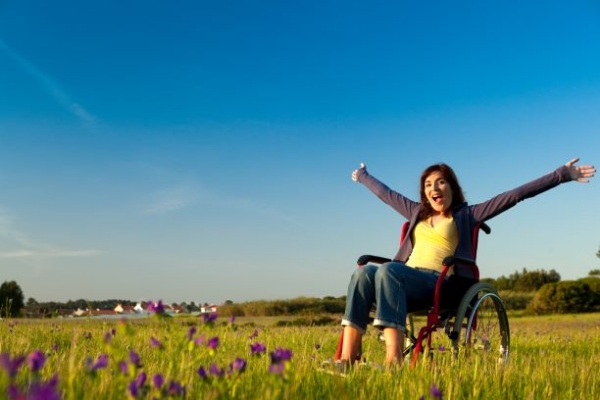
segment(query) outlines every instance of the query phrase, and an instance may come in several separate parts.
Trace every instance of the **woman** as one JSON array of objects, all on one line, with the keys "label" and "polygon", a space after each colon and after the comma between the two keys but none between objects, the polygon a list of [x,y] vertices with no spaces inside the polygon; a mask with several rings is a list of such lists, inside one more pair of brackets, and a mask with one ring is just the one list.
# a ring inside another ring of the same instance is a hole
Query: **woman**
[{"label": "woman", "polygon": [[355,270],[348,287],[345,315],[342,321],[344,336],[341,358],[338,362],[338,369],[345,370],[357,357],[363,335],[366,329],[373,304],[377,305],[373,325],[382,330],[386,345],[385,365],[392,365],[401,362],[404,342],[406,316],[408,311],[421,309],[432,301],[435,284],[442,268],[442,260],[450,255],[468,258],[472,256],[471,235],[476,224],[490,219],[514,206],[520,201],[530,198],[568,181],[588,182],[595,172],[594,166],[574,166],[580,160],[576,158],[552,172],[517,188],[498,195],[480,204],[468,205],[454,171],[447,164],[436,164],[429,167],[422,173],[420,181],[420,202],[415,202],[392,190],[368,173],[364,164],[352,173],[352,180],[363,184],[383,201],[394,209],[409,221],[409,227],[404,240],[392,262],[385,263],[380,266],[369,264]]}]

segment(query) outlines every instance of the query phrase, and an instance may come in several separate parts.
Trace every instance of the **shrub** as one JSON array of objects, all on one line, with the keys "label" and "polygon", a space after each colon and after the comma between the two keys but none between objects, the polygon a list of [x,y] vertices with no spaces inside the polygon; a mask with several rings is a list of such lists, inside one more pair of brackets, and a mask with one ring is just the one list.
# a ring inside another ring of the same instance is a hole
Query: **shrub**
[{"label": "shrub", "polygon": [[556,283],[550,283],[543,286],[537,291],[533,299],[527,308],[528,311],[537,314],[562,313],[568,313],[589,312],[594,310],[594,294],[587,283],[579,281],[563,281]]}]

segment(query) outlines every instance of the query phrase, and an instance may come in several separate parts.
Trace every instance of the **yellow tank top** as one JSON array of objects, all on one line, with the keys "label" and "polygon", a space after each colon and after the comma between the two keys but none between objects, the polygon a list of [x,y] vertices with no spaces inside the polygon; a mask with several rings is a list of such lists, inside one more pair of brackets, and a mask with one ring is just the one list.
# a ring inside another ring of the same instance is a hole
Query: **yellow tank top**
[{"label": "yellow tank top", "polygon": [[456,226],[451,216],[437,222],[435,226],[431,226],[430,219],[418,222],[413,232],[413,249],[411,254],[406,263],[406,266],[426,268],[441,271],[443,267],[442,262],[445,257],[453,255],[458,244],[458,234]]}]

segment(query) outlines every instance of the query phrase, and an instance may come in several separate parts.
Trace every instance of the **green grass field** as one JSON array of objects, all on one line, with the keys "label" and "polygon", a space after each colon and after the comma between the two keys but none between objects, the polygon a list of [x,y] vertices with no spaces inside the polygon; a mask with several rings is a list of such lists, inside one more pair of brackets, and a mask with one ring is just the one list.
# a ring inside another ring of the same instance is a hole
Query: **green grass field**
[{"label": "green grass field", "polygon": [[[0,398],[47,399],[125,399],[129,398],[248,399],[472,399],[600,399],[600,313],[541,317],[511,317],[511,354],[508,364],[502,365],[476,357],[454,360],[449,352],[435,347],[433,360],[422,359],[414,369],[406,368],[395,371],[380,371],[369,367],[357,368],[345,377],[319,372],[318,367],[333,355],[340,333],[339,326],[311,327],[277,327],[274,322],[282,318],[237,319],[233,322],[219,318],[212,322],[190,317],[133,319],[124,321],[83,319],[77,320],[33,320],[7,319],[0,322]],[[384,348],[371,328],[365,338],[364,347],[367,360],[382,361]]]}]

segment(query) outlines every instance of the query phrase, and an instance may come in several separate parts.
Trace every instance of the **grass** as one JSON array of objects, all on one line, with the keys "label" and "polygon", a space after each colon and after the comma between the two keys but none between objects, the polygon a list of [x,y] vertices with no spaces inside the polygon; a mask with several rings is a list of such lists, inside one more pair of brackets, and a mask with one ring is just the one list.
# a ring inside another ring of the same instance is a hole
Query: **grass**
[{"label": "grass", "polygon": [[[357,368],[345,377],[318,372],[318,366],[334,354],[340,331],[339,326],[301,327],[277,327],[278,318],[239,318],[233,323],[219,319],[211,322],[196,318],[151,318],[122,321],[85,319],[77,320],[0,320],[0,398],[22,395],[40,399],[121,399],[125,398],[252,399],[387,399],[391,398],[422,399],[565,399],[600,398],[599,376],[600,364],[600,313],[538,317],[511,316],[511,354],[509,364],[501,365],[474,357],[454,361],[447,351],[435,351],[433,361],[422,359],[414,369],[405,368],[398,371],[380,371],[369,368]],[[370,361],[383,360],[383,347],[371,328],[364,340],[365,355]],[[443,332],[435,336],[442,340]]]}]

